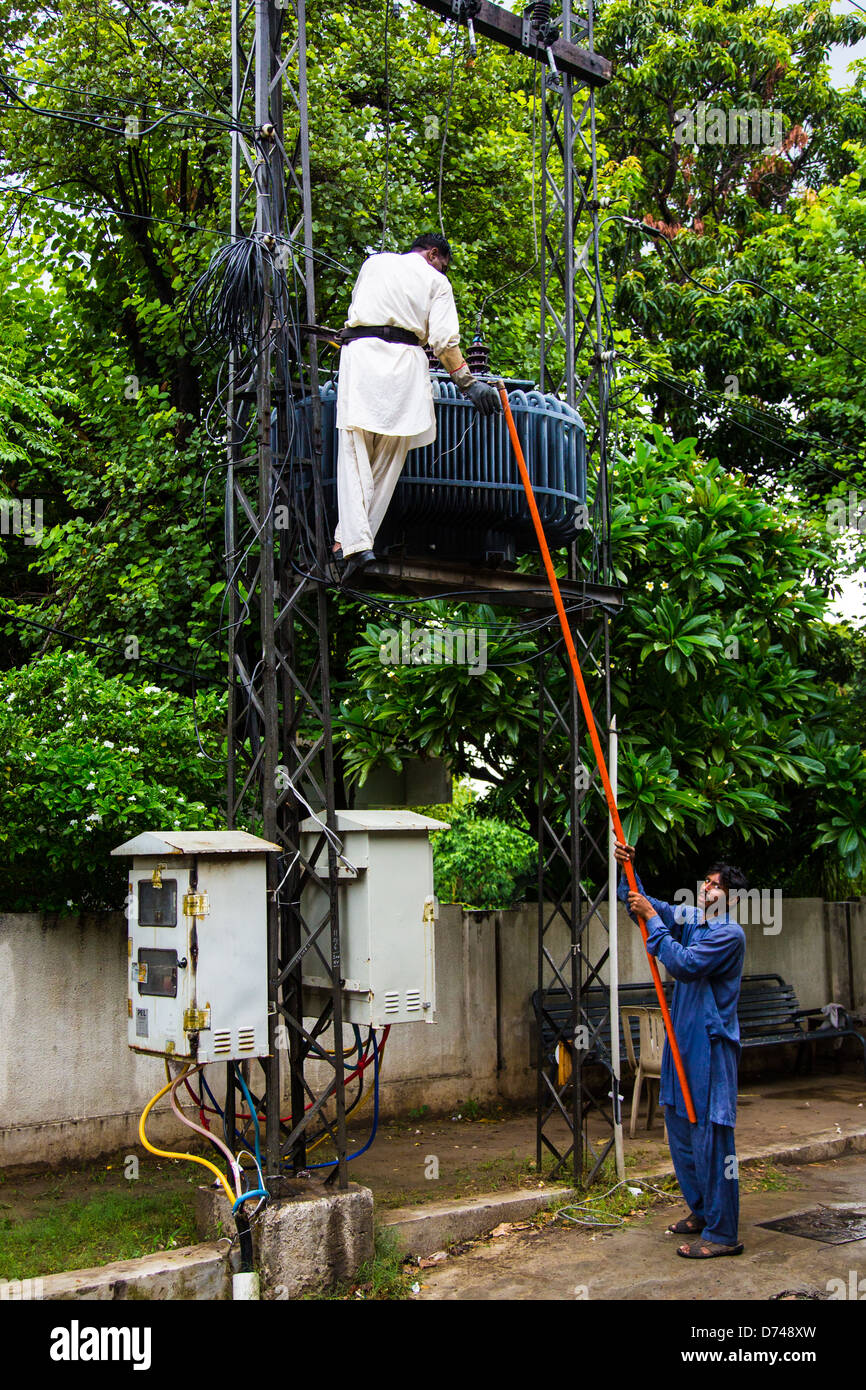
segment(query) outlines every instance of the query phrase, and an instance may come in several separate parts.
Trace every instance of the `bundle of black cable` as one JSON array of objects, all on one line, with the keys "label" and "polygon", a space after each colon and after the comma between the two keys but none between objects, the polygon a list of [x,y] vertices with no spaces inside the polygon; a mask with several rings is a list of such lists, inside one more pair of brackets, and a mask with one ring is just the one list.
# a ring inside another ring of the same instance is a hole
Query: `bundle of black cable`
[{"label": "bundle of black cable", "polygon": [[238,239],[217,251],[189,294],[187,304],[189,320],[206,345],[223,349],[227,344],[239,358],[245,350],[255,347],[261,323],[266,292],[274,293],[275,264],[272,252],[258,235]]},{"label": "bundle of black cable", "polygon": [[242,1273],[251,1273],[254,1269],[254,1257],[252,1235],[249,1219],[242,1208],[239,1208],[235,1214],[235,1219],[240,1248],[241,1264],[240,1268]]}]

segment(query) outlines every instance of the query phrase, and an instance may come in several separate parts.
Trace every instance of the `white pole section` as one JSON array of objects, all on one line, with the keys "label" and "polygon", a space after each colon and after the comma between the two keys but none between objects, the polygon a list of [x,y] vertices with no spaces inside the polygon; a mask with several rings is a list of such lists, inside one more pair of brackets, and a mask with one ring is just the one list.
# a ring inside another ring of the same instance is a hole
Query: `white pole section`
[{"label": "white pole section", "polygon": [[[609,981],[610,1001],[611,1057],[613,1075],[612,1102],[616,1169],[618,1180],[625,1180],[625,1169],[620,1089],[621,1075],[619,1010],[618,911],[617,889],[618,869],[614,855],[615,835],[612,820],[609,816],[608,894],[609,898]],[[618,739],[615,715],[611,721],[609,737],[609,775],[615,801],[618,793],[617,767],[618,749]]]}]

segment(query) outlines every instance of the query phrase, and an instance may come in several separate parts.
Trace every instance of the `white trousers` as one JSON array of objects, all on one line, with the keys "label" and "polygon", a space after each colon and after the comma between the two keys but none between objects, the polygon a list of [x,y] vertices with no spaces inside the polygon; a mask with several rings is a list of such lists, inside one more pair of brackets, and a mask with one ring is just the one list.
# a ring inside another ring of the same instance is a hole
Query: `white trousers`
[{"label": "white trousers", "polygon": [[335,532],[335,539],[341,546],[344,557],[373,548],[374,539],[384,518],[413,440],[409,437],[384,435],[358,429],[339,429],[337,474],[339,522]]}]

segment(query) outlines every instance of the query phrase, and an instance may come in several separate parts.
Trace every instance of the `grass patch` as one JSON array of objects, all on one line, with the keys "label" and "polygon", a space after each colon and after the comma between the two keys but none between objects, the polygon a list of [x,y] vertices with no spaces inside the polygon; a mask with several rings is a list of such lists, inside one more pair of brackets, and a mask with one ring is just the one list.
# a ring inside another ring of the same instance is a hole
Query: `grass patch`
[{"label": "grass patch", "polygon": [[407,1300],[412,1292],[412,1287],[418,1280],[417,1268],[408,1263],[396,1237],[387,1227],[378,1227],[375,1232],[374,1254],[371,1260],[364,1262],[353,1280],[336,1285],[327,1290],[312,1292],[304,1296],[306,1300],[342,1301],[368,1301]]},{"label": "grass patch", "polygon": [[775,1167],[771,1164],[755,1164],[742,1169],[740,1173],[740,1183],[743,1190],[750,1193],[765,1191],[780,1191],[797,1188],[802,1185],[800,1178],[788,1170]]},{"label": "grass patch", "polygon": [[[575,1225],[578,1229],[589,1230],[596,1226],[609,1229],[617,1229],[631,1217],[644,1217],[655,1204],[679,1200],[679,1190],[672,1176],[652,1185],[660,1191],[649,1188],[633,1194],[627,1185],[616,1185],[618,1181],[613,1163],[609,1160],[603,1167],[601,1179],[576,1197],[568,1195],[555,1199],[531,1218],[534,1225],[544,1226],[557,1219],[563,1224]],[[571,1215],[580,1220],[573,1222],[559,1215],[563,1210],[573,1208]],[[634,1180],[631,1185],[637,1187],[640,1180]]]},{"label": "grass patch", "polygon": [[31,1278],[105,1264],[191,1244],[196,1242],[193,1193],[170,1192],[146,1194],[129,1191],[102,1192],[88,1199],[74,1198],[58,1203],[55,1210],[43,1215],[18,1220],[8,1217],[0,1218],[0,1277],[11,1279]]}]

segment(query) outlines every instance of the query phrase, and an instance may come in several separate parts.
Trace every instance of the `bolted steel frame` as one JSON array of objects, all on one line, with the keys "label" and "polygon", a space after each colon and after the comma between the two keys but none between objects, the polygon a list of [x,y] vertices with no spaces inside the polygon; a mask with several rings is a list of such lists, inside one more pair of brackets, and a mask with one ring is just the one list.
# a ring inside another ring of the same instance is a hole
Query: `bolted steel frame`
[{"label": "bolted steel frame", "polygon": [[[330,698],[328,591],[332,577],[321,484],[316,339],[301,332],[296,304],[315,325],[316,306],[310,163],[306,0],[232,0],[232,235],[257,237],[269,256],[257,341],[242,360],[228,357],[225,546],[229,680],[227,807],[230,828],[242,821],[279,845],[268,866],[270,1057],[264,1059],[267,1175],[305,1170],[312,1137],[329,1136],[337,1156],[327,1178],[344,1188],[348,1181],[342,1007],[333,725]],[[610,723],[609,615],[619,606],[609,551],[608,422],[612,357],[600,272],[595,122],[596,64],[591,13],[581,19],[569,10],[560,19],[563,40],[585,42],[590,86],[578,104],[575,76],[543,70],[540,380],[591,417],[592,508],[570,549],[570,578],[585,594],[572,628],[602,734]],[[565,989],[569,1013],[556,1038],[570,1053],[571,1077],[560,1082],[539,1039],[537,1145],[578,1183],[593,1180],[614,1140],[598,1148],[587,1139],[588,1116],[594,1111],[612,1126],[618,1102],[589,1090],[583,1071],[594,1046],[578,1047],[587,985],[598,979],[607,951],[591,955],[589,926],[606,894],[606,813],[596,777],[581,772],[581,710],[559,648],[539,661],[538,829],[538,986],[541,997]],[[310,952],[330,989],[320,1016],[305,1019],[300,970]],[[294,441],[292,401],[309,394],[314,410],[310,457],[301,457]],[[303,887],[314,878],[326,891],[328,907],[318,921],[305,921],[301,907]],[[299,824],[313,813],[321,823],[316,848],[304,855]],[[565,815],[553,790],[566,774],[569,787]],[[233,1126],[234,1081],[227,1086],[227,1125]],[[494,37],[499,7],[483,5]],[[538,47],[536,61],[549,64],[548,47]],[[320,1039],[329,1028],[335,1041],[329,1050]],[[327,848],[327,877],[316,863]],[[441,0],[418,2],[441,13]]]}]

